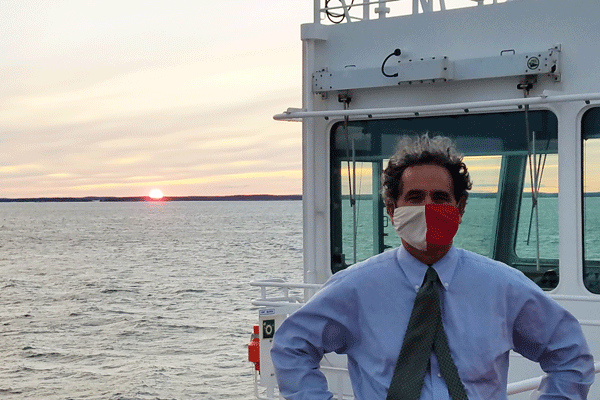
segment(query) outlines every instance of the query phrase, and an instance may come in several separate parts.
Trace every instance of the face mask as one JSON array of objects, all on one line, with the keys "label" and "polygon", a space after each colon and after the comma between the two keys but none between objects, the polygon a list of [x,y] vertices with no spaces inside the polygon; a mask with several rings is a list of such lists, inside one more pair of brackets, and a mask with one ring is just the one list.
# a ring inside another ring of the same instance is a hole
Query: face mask
[{"label": "face mask", "polygon": [[412,246],[423,251],[427,250],[427,246],[446,246],[451,243],[458,229],[460,222],[460,213],[456,206],[444,204],[428,204],[424,206],[407,206],[397,207],[394,212],[393,224],[394,228],[399,236]]}]

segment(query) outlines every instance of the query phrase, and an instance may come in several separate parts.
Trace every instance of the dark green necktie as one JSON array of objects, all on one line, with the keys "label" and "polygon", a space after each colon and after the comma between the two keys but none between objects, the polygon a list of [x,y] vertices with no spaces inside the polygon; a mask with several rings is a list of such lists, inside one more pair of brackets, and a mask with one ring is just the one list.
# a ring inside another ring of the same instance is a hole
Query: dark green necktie
[{"label": "dark green necktie", "polygon": [[418,400],[420,396],[426,371],[429,365],[430,357],[432,351],[436,354],[441,374],[445,381],[450,395],[453,400],[468,400],[465,389],[461,381],[451,356],[442,322],[438,286],[438,276],[434,268],[429,266],[423,283],[417,294],[405,335],[403,343],[386,400]]}]

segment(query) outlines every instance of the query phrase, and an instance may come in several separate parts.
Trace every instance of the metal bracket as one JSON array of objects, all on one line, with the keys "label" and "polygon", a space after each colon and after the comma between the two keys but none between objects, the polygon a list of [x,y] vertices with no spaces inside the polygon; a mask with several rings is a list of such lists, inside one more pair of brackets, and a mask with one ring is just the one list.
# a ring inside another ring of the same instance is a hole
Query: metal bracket
[{"label": "metal bracket", "polygon": [[327,68],[314,72],[312,76],[312,92],[322,94],[332,91],[419,84],[435,84],[440,82],[535,75],[548,75],[558,82],[561,78],[560,69],[560,62],[561,44],[544,51],[536,51],[516,54],[515,50],[502,50],[498,56],[458,60],[452,61],[447,56],[412,59],[400,59],[395,66],[391,62],[386,68],[389,74],[398,73],[397,77],[387,77],[382,74],[380,68],[358,68],[353,63],[338,71],[331,71]]},{"label": "metal bracket", "polygon": [[398,61],[398,84],[411,84],[434,83],[439,80],[443,82],[454,79],[454,64],[448,60],[447,56],[436,58],[437,57],[423,58],[416,60],[411,59]]}]

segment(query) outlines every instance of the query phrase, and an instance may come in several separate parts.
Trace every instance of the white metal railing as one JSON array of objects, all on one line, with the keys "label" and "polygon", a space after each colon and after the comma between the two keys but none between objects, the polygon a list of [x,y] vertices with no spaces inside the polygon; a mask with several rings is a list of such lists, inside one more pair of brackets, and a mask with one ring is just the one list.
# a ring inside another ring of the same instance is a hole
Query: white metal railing
[{"label": "white metal railing", "polygon": [[[538,377],[524,380],[508,384],[507,387],[507,395],[509,396],[526,392],[536,390],[539,386],[544,376],[540,376]],[[321,369],[325,369],[340,374],[347,374],[347,369],[331,367],[326,367],[322,366]],[[256,390],[255,395],[258,400],[275,400],[280,398],[278,397],[275,398],[271,397],[261,397]],[[340,399],[348,397],[343,394],[341,386],[336,392]],[[600,374],[600,361],[594,364],[596,374]],[[255,385],[256,383],[257,375],[255,373]]]},{"label": "white metal railing", "polygon": [[[290,293],[291,290],[298,289],[305,289],[316,291],[321,288],[322,284],[297,283],[287,282],[282,279],[269,279],[265,280],[251,281],[250,286],[260,287],[260,298],[253,300],[251,304],[258,306],[276,306],[285,305],[291,303],[304,303],[305,299],[305,294],[301,295],[294,292]],[[268,289],[275,289],[277,295],[275,295],[271,292],[268,292]]]},{"label": "white metal railing", "polygon": [[259,371],[256,371],[253,366],[254,388],[254,395],[256,400],[280,400],[283,398],[278,395],[280,394],[270,396],[259,392],[259,385],[260,378]]},{"label": "white metal railing", "polygon": [[[400,0],[378,0],[355,3],[351,0],[341,0],[335,1],[336,5],[320,8],[320,0],[315,0],[315,8],[319,10],[319,21],[322,13],[324,15],[323,19],[327,19],[334,24],[344,22],[349,23],[355,21],[367,20],[371,19],[371,10],[372,6],[378,6],[372,11],[379,16],[377,18],[385,18],[387,14],[392,10],[386,4],[402,1]],[[361,16],[351,15],[350,13],[353,9],[362,11]],[[446,0],[440,0],[442,3]],[[418,4],[417,6],[417,14],[418,12]]]},{"label": "white metal railing", "polygon": [[507,385],[507,394],[508,396],[525,392],[534,390],[538,388],[544,376],[540,376],[538,377],[524,380],[517,382],[511,383]]},{"label": "white metal railing", "polygon": [[590,101],[600,100],[600,93],[589,93],[585,94],[559,95],[546,95],[523,98],[496,100],[456,103],[415,106],[361,109],[357,109],[312,111],[307,111],[300,109],[289,108],[284,113],[278,114],[273,117],[276,120],[297,120],[310,117],[321,117],[326,119],[334,117],[366,117],[370,118],[376,116],[388,115],[392,116],[420,116],[428,113],[449,112],[462,112],[467,113],[473,110],[488,109],[514,106],[519,107],[526,105],[533,105],[569,102],[584,101],[589,104]]},{"label": "white metal railing", "polygon": [[[352,0],[332,0],[328,2],[321,0],[314,0],[314,23],[320,23],[323,21],[335,24],[342,23],[350,23],[354,21],[360,21],[378,18],[379,19],[397,16],[432,12],[437,11],[446,11],[446,0],[367,0],[360,2],[355,2]],[[453,2],[454,8],[464,8],[474,6],[482,6],[486,4],[494,4],[503,3],[512,0],[464,0],[460,3]],[[398,3],[391,7],[387,7],[391,3]]]},{"label": "white metal railing", "polygon": [[[538,377],[524,380],[508,384],[507,387],[507,395],[509,396],[526,392],[536,390],[539,386],[544,376],[540,376]],[[331,367],[323,367],[322,365],[321,369],[325,369],[339,374],[343,374],[347,373],[347,369]],[[260,396],[257,391],[255,393],[256,398],[260,400],[275,400],[279,398],[265,397]],[[596,374],[600,374],[600,361],[594,364]],[[336,391],[338,396],[343,396],[339,399],[347,398],[343,393],[341,387]]]},{"label": "white metal railing", "polygon": [[[536,390],[544,377],[545,376],[539,376],[539,377],[528,379],[521,381],[512,383],[507,385],[507,395],[510,395]],[[600,362],[594,363],[595,373],[600,375]]]},{"label": "white metal railing", "polygon": [[591,302],[600,302],[600,296],[593,296],[571,295],[564,295],[550,294],[549,296],[555,300],[570,301],[575,301],[582,302],[580,301]]}]

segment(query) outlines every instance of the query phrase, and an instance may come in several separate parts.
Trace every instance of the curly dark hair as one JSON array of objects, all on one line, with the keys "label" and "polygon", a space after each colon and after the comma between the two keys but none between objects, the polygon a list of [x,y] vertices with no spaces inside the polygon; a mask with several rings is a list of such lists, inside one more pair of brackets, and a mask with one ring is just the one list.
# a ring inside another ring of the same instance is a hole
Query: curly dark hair
[{"label": "curly dark hair", "polygon": [[454,195],[459,207],[463,212],[472,184],[467,168],[463,161],[463,155],[458,152],[453,141],[449,137],[436,136],[430,139],[427,133],[418,137],[404,136],[399,140],[395,153],[390,159],[387,167],[383,172],[381,178],[383,200],[388,209],[395,209],[397,200],[402,193],[402,175],[405,169],[411,166],[417,165],[432,164],[442,166],[448,170],[452,178]]}]

